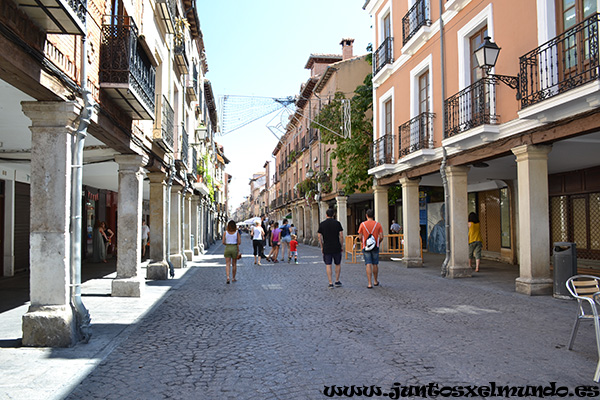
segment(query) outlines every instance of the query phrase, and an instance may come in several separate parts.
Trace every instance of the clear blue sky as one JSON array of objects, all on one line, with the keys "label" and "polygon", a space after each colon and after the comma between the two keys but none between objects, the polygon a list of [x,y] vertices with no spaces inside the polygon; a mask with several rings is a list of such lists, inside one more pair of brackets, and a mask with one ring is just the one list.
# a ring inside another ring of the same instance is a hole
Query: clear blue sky
[{"label": "clear blue sky", "polygon": [[[221,0],[217,1],[201,0],[197,4],[209,70],[207,77],[211,82],[214,94],[218,99],[223,95],[236,95],[274,97],[284,97],[297,95],[301,86],[309,77],[309,71],[303,68],[311,53],[341,54],[341,38],[354,38],[354,55],[366,54],[366,46],[372,42],[371,18],[362,8],[365,0]],[[277,139],[265,125],[273,116],[266,118],[223,136],[217,137],[217,141],[224,146],[225,153],[230,162],[226,170],[233,178],[230,187],[230,202],[233,212],[249,193],[249,180],[253,173],[262,171],[265,162],[273,159],[271,155],[277,143]]]}]

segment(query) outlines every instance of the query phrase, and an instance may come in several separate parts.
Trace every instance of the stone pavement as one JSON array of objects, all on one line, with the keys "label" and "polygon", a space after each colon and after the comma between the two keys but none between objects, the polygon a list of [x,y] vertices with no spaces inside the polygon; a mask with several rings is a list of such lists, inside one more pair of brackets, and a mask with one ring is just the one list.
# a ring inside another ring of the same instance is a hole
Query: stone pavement
[{"label": "stone pavement", "polygon": [[[426,255],[424,268],[408,269],[391,260],[380,263],[380,287],[367,290],[364,264],[342,264],[342,288],[328,289],[324,267],[318,247],[299,245],[299,265],[285,263],[253,265],[250,238],[244,234],[242,248],[245,255],[238,270],[238,282],[226,285],[222,245],[214,245],[189,268],[178,271],[178,279],[148,283],[145,299],[115,299],[103,296],[102,282],[109,286],[110,279],[95,281],[83,289],[85,303],[91,311],[94,332],[90,344],[80,344],[70,349],[0,348],[0,398],[21,399],[67,398],[78,399],[325,399],[325,386],[380,386],[387,392],[396,381],[404,385],[488,385],[490,381],[505,385],[548,385],[552,380],[572,390],[579,385],[596,385],[592,379],[597,360],[593,326],[582,323],[573,352],[566,349],[576,310],[576,302],[545,297],[530,297],[514,293],[515,267],[483,260],[482,271],[473,278],[450,280],[439,277],[440,256]],[[131,307],[143,307],[141,303],[149,304],[147,313],[140,311],[138,317],[131,319]],[[118,318],[121,312],[130,319]],[[2,326],[6,316],[0,313]],[[117,324],[122,330],[114,334]]]}]

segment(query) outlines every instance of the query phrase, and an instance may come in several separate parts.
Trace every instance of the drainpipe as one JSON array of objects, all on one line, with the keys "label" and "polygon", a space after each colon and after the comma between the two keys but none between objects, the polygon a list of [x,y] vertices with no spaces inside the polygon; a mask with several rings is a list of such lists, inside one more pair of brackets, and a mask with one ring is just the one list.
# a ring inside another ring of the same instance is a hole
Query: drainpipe
[{"label": "drainpipe", "polygon": [[[442,179],[444,194],[444,200],[445,238],[446,255],[441,268],[441,276],[446,277],[448,273],[448,265],[451,257],[450,244],[450,226],[449,219],[450,207],[448,183],[446,173],[447,153],[445,148],[442,144],[442,153],[443,157],[440,167],[440,172]],[[439,0],[440,24],[440,54],[441,84],[442,106],[442,126],[444,126],[446,119],[444,101],[445,103],[445,51],[443,14],[443,0]]]},{"label": "drainpipe", "polygon": [[168,179],[167,184],[167,204],[166,206],[167,210],[166,233],[166,261],[169,267],[170,277],[174,278],[175,274],[174,267],[170,259],[170,239],[171,203],[171,189],[174,177],[176,172],[175,167],[173,161],[170,166]]},{"label": "drainpipe", "polygon": [[75,311],[76,323],[76,337],[78,341],[88,342],[91,336],[90,317],[89,312],[83,304],[81,297],[81,259],[82,225],[82,189],[83,167],[83,150],[88,127],[93,114],[94,107],[91,93],[87,88],[87,63],[86,59],[87,49],[87,33],[82,38],[81,67],[81,94],[84,102],[84,106],[79,117],[79,124],[72,140],[72,145],[71,218],[71,252],[70,257],[71,277],[70,292],[72,305]]}]

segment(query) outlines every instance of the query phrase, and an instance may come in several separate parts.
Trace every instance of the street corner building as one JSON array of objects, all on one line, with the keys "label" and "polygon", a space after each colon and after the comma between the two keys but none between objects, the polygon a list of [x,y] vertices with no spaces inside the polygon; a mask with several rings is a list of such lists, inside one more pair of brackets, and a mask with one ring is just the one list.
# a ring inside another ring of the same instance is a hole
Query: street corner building
[{"label": "street corner building", "polygon": [[[206,75],[208,68],[198,12],[194,0],[140,0],[131,2],[86,0],[39,2],[24,0],[0,0],[0,102],[0,139],[3,157],[0,166],[0,207],[1,275],[7,277],[23,272],[30,274],[30,306],[23,318],[23,344],[27,346],[69,346],[81,339],[88,315],[78,296],[81,260],[92,259],[94,228],[101,220],[114,235],[105,250],[116,259],[116,277],[112,282],[111,296],[142,297],[145,279],[167,279],[168,267],[179,268],[217,240],[227,219],[227,187],[230,177],[224,172],[227,161],[223,147],[214,141],[219,128],[212,86]],[[146,278],[141,267],[143,219],[151,229]]]}]

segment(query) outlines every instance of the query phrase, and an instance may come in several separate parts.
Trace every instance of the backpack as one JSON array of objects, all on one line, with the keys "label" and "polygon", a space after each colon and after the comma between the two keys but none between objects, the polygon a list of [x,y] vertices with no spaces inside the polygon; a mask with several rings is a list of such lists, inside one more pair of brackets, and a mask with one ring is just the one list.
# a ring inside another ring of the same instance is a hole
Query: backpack
[{"label": "backpack", "polygon": [[287,225],[284,225],[280,228],[281,232],[281,236],[282,238],[290,235],[289,229],[289,225],[285,224]]},{"label": "backpack", "polygon": [[[371,231],[365,242],[365,245],[364,250],[367,251],[372,251],[376,246],[376,241],[373,235],[372,234],[374,230],[377,225],[377,223],[376,222]],[[366,224],[365,227],[366,229]]]}]

